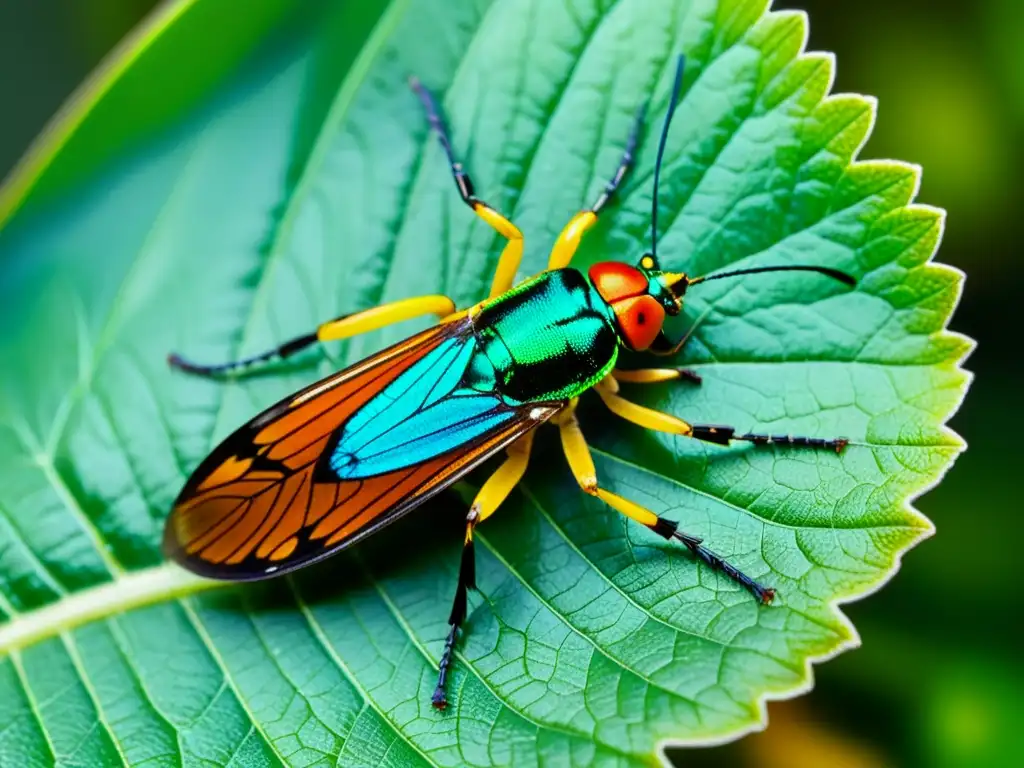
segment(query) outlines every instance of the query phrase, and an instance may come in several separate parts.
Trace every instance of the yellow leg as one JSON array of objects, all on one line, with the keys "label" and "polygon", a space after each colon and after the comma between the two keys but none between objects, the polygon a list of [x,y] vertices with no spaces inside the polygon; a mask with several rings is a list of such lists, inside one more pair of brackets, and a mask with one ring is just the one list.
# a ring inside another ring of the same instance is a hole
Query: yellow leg
[{"label": "yellow leg", "polygon": [[489,296],[494,297],[507,292],[512,286],[522,258],[524,243],[523,234],[509,219],[487,204],[475,197],[472,181],[460,162],[456,160],[444,121],[441,108],[428,89],[416,78],[412,78],[409,83],[421,100],[430,125],[434,129],[445,152],[459,193],[463,201],[483,220],[508,241],[501,255],[492,283]]},{"label": "yellow leg", "polygon": [[662,518],[647,508],[604,489],[599,486],[592,457],[575,414],[575,401],[571,401],[570,406],[551,420],[559,427],[563,449],[571,470],[580,487],[587,493],[600,499],[625,516],[647,527],[667,540],[676,539],[686,545],[694,555],[707,565],[728,575],[750,591],[763,603],[769,603],[776,595],[773,589],[764,587],[703,546],[700,539],[678,530],[678,523]]},{"label": "yellow leg", "polygon": [[207,376],[225,374],[276,358],[286,358],[315,343],[347,338],[420,316],[433,314],[443,319],[452,316],[455,311],[455,306],[451,299],[444,296],[422,296],[398,301],[341,317],[321,324],[316,331],[293,338],[268,351],[242,359],[225,363],[206,365],[193,363],[175,354],[169,356],[168,361],[172,366],[191,373]]},{"label": "yellow leg", "polygon": [[438,295],[431,295],[401,300],[329,321],[319,326],[316,333],[317,338],[320,342],[339,340],[375,330],[410,319],[427,315],[436,315],[440,320],[455,312],[455,305],[450,298]]},{"label": "yellow leg", "polygon": [[597,222],[597,214],[588,210],[577,213],[564,228],[557,239],[549,257],[548,269],[553,270],[565,268],[569,265],[580,244],[583,234]]},{"label": "yellow leg", "polygon": [[609,376],[602,380],[595,388],[604,403],[615,415],[640,426],[657,431],[690,437],[694,436],[692,425],[676,417],[633,403],[618,395],[618,384],[614,376]]},{"label": "yellow leg", "polygon": [[505,461],[484,484],[473,501],[467,520],[466,541],[471,541],[473,529],[493,514],[496,510],[507,498],[522,478],[527,468],[535,431],[530,431],[506,449],[507,457]]},{"label": "yellow leg", "polygon": [[475,200],[471,203],[475,213],[499,233],[508,240],[501,254],[492,282],[489,294],[490,298],[496,297],[510,290],[514,284],[516,275],[520,265],[524,248],[524,239],[520,230],[509,220],[492,208],[481,202]]},{"label": "yellow leg", "polygon": [[825,439],[790,435],[772,435],[756,433],[736,434],[736,428],[727,425],[691,424],[674,416],[630,402],[618,394],[619,385],[614,375],[610,375],[596,385],[595,389],[607,407],[616,415],[642,427],[671,434],[684,436],[720,445],[728,446],[733,440],[750,442],[760,445],[782,445],[796,447],[826,448],[840,453],[850,442],[844,438]]},{"label": "yellow leg", "polygon": [[616,381],[620,382],[645,384],[658,383],[683,379],[698,384],[702,382],[700,376],[691,370],[683,368],[665,368],[663,369],[646,369],[628,370],[614,369],[611,374]]},{"label": "yellow leg", "polygon": [[613,178],[607,183],[594,204],[590,209],[579,212],[567,224],[557,239],[549,257],[548,270],[560,269],[568,266],[577,250],[585,232],[595,225],[600,212],[618,188],[632,166],[641,128],[643,124],[644,111],[642,108],[638,113],[627,141],[625,150]]},{"label": "yellow leg", "polygon": [[592,457],[575,414],[576,402],[574,399],[568,408],[551,419],[559,428],[563,450],[575,479],[585,492],[598,498],[631,519],[653,529],[658,524],[658,515],[618,495],[599,487]]},{"label": "yellow leg", "polygon": [[457,632],[467,613],[467,590],[475,588],[475,562],[473,539],[475,527],[492,515],[522,478],[526,470],[535,432],[531,431],[507,448],[508,455],[505,461],[485,483],[476,496],[467,515],[464,542],[455,596],[449,620],[450,628],[439,664],[438,682],[432,697],[432,704],[440,710],[447,706],[446,682]]}]

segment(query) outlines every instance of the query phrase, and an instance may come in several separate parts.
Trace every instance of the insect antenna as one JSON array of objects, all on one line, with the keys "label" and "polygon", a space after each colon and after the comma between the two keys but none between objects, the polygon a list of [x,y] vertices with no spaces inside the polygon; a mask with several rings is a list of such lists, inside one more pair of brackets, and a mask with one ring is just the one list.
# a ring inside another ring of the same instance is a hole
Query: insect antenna
[{"label": "insect antenna", "polygon": [[781,265],[775,266],[750,268],[715,274],[694,278],[685,278],[687,287],[703,282],[746,275],[775,272],[791,271],[814,272],[830,277],[851,287],[856,285],[856,279],[848,274],[839,270],[826,267],[807,265]]},{"label": "insect antenna", "polygon": [[648,255],[653,262],[655,268],[658,268],[657,246],[658,226],[657,222],[659,205],[658,200],[658,193],[660,181],[660,176],[669,128],[678,104],[681,91],[683,75],[686,61],[685,56],[681,54],[678,59],[672,93],[662,130],[656,160],[654,173],[651,224],[652,228],[651,241],[651,250]]}]

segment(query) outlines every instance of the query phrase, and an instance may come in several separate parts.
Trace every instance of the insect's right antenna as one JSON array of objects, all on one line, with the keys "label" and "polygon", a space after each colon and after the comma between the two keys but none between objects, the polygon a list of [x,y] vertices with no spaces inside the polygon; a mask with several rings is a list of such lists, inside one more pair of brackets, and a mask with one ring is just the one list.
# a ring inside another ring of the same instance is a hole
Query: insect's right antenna
[{"label": "insect's right antenna", "polygon": [[654,174],[654,185],[651,220],[652,231],[650,256],[655,269],[660,269],[657,254],[658,218],[658,194],[660,179],[660,173],[670,125],[679,100],[686,60],[684,55],[679,55],[671,98],[663,126],[658,149]]}]

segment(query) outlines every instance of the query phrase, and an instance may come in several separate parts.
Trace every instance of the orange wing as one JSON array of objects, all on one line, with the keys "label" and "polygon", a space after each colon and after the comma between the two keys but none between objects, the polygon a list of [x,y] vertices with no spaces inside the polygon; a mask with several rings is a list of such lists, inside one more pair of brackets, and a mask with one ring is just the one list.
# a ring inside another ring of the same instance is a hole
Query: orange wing
[{"label": "orange wing", "polygon": [[518,411],[513,419],[470,442],[430,460],[390,472],[359,479],[339,480],[324,470],[322,459],[332,438],[355,412],[407,369],[447,339],[472,335],[472,321],[464,319],[436,326],[309,387],[263,412],[223,441],[197,468],[177,499],[165,528],[164,547],[167,554],[194,572],[217,579],[252,580],[277,575],[319,560],[382,528],[455,481],[558,411],[562,403],[529,404]]}]

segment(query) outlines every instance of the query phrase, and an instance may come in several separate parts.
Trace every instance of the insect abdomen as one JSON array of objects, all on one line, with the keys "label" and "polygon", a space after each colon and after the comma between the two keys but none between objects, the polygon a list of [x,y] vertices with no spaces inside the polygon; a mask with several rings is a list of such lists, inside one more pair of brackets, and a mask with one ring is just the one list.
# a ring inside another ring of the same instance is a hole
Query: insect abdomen
[{"label": "insect abdomen", "polygon": [[505,397],[522,402],[571,398],[591,387],[611,369],[617,357],[618,339],[607,305],[595,293],[582,274],[573,269],[564,269],[544,273],[486,304],[474,321],[480,349],[487,357],[496,372],[498,388]]}]

